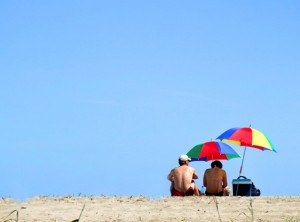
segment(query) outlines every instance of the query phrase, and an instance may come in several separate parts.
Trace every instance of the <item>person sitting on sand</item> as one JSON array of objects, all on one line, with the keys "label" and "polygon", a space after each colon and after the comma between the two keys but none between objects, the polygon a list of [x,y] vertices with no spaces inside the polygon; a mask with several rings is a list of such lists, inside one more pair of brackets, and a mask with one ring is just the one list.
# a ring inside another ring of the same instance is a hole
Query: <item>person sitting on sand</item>
[{"label": "person sitting on sand", "polygon": [[208,196],[223,196],[223,192],[225,187],[227,187],[227,178],[226,171],[222,169],[222,164],[220,161],[216,160],[211,163],[211,168],[206,170],[203,177],[203,184],[206,188],[206,190],[205,194]]},{"label": "person sitting on sand", "polygon": [[181,155],[178,161],[180,166],[173,169],[172,169],[167,178],[171,181],[171,195],[174,196],[190,196],[195,195],[199,197],[200,193],[196,184],[193,180],[194,179],[198,179],[198,175],[195,169],[189,166],[189,162],[191,159],[186,155]]}]

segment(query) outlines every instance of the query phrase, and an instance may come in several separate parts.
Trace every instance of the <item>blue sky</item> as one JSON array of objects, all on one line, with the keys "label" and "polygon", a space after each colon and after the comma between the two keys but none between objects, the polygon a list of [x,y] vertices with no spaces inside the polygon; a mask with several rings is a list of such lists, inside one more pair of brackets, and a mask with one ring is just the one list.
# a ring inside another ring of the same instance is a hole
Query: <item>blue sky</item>
[{"label": "blue sky", "polygon": [[[20,200],[40,195],[141,195],[155,198],[169,196],[169,183],[166,178],[170,170],[177,166],[177,158],[197,144],[212,140],[229,128],[251,126],[265,133],[272,141],[278,153],[247,148],[244,166],[243,175],[253,180],[264,196],[299,195],[300,182],[296,175],[300,153],[297,141],[300,135],[299,73],[300,69],[300,35],[299,1],[73,1],[2,1],[0,11],[0,43],[1,153],[0,167],[2,180],[0,196],[14,198]],[[229,185],[238,175],[241,159],[222,161],[227,172]],[[192,162],[201,178],[196,183],[201,187],[203,171],[210,166],[210,162]],[[243,153],[243,147],[233,146],[239,153]]]}]

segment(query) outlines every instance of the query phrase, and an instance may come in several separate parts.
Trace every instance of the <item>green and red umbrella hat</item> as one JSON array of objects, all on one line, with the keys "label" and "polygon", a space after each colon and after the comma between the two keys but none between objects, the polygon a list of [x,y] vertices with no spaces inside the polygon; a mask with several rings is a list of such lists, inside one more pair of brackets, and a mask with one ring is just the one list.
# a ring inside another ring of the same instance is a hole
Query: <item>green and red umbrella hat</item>
[{"label": "green and red umbrella hat", "polygon": [[240,156],[232,147],[225,143],[217,141],[208,141],[210,142],[205,142],[201,144],[194,146],[191,150],[187,152],[187,156],[191,158],[191,161],[200,161],[221,160],[229,160],[235,158],[240,158]]}]

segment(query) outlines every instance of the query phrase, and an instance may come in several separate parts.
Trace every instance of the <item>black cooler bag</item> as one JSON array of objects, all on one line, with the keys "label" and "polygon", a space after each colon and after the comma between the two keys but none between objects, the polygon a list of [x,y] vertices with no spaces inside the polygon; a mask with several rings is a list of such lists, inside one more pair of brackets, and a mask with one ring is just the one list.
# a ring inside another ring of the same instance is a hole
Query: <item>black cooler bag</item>
[{"label": "black cooler bag", "polygon": [[233,196],[260,196],[260,190],[256,188],[254,184],[251,180],[252,179],[248,179],[244,176],[240,176],[236,179],[233,179],[232,183],[233,187]]}]

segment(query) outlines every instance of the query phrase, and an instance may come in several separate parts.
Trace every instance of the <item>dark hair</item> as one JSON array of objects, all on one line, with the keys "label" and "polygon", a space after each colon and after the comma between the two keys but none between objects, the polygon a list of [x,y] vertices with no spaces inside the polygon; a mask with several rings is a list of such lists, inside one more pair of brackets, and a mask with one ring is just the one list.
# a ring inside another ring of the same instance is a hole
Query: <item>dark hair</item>
[{"label": "dark hair", "polygon": [[213,161],[211,164],[211,168],[218,167],[218,168],[222,168],[222,163],[220,161],[216,160],[217,161]]},{"label": "dark hair", "polygon": [[178,162],[181,167],[182,165],[186,164],[186,161],[182,161],[181,159],[178,159]]}]

